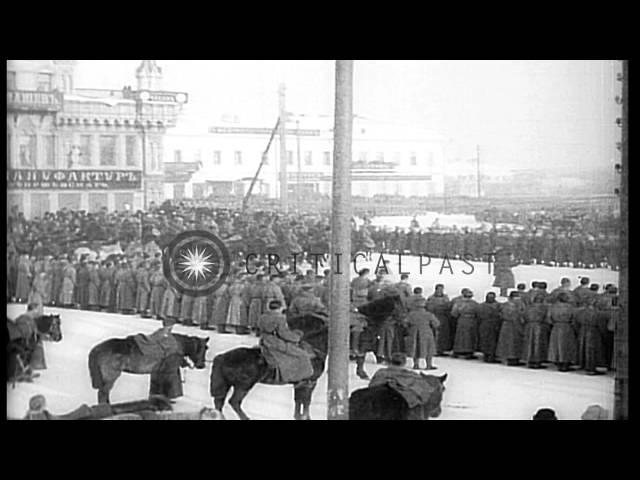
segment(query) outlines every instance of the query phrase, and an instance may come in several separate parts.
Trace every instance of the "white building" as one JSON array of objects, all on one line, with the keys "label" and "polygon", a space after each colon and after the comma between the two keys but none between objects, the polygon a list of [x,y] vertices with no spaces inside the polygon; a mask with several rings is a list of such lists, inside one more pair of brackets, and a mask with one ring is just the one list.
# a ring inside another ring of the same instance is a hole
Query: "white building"
[{"label": "white building", "polygon": [[[199,130],[180,125],[164,138],[165,164],[165,197],[170,198],[204,198],[215,193],[243,195],[255,174],[268,143],[273,126],[260,126],[229,122],[220,122],[215,125]],[[444,137],[413,127],[405,127],[388,123],[355,118],[353,129],[352,195],[357,196],[391,195],[412,196],[442,196],[444,187]],[[287,174],[290,192],[311,192],[330,195],[332,174],[333,148],[332,119],[310,119],[302,116],[298,125],[294,119],[287,124],[286,146],[288,159]],[[253,192],[272,198],[279,197],[280,149],[279,135],[273,138],[268,154]]]}]

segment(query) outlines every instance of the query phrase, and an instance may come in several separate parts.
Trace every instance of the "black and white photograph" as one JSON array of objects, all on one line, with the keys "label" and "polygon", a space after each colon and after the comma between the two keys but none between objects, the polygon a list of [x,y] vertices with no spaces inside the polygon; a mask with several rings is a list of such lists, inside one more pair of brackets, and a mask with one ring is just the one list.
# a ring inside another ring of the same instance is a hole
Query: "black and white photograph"
[{"label": "black and white photograph", "polygon": [[628,118],[629,60],[7,60],[6,419],[17,420],[628,420],[628,289]]}]

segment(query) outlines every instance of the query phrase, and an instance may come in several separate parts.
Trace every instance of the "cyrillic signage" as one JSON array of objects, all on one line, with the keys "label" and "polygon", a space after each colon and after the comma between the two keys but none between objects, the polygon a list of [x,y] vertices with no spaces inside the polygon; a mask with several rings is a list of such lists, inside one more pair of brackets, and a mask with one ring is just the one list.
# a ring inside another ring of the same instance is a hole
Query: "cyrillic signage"
[{"label": "cyrillic signage", "polygon": [[142,171],[106,170],[33,170],[11,169],[7,171],[7,189],[67,189],[82,190],[87,189],[110,190],[137,190],[142,188]]}]

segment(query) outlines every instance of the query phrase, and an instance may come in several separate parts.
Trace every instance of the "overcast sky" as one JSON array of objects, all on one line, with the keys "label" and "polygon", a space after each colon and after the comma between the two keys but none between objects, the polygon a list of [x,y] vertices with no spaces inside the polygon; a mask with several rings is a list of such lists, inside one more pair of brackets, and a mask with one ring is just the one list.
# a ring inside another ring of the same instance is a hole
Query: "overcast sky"
[{"label": "overcast sky", "polygon": [[[620,133],[614,123],[619,110],[614,101],[615,94],[619,94],[620,82],[615,82],[615,73],[620,68],[615,61],[356,61],[354,75],[354,112],[359,115],[406,124],[419,125],[449,138],[448,153],[451,157],[472,158],[479,144],[483,163],[504,169],[568,167],[587,170],[600,165],[614,165],[616,137]],[[332,115],[334,100],[334,61],[221,61],[161,60],[157,62],[164,70],[164,89],[189,92],[190,102],[185,114],[208,125],[216,123],[224,113],[237,114],[242,122],[259,126],[271,126],[277,117],[278,109],[277,87],[281,81],[287,84],[287,110],[297,113]],[[81,60],[76,71],[76,87],[121,89],[125,84],[135,86],[135,70],[140,60],[110,61]]]}]

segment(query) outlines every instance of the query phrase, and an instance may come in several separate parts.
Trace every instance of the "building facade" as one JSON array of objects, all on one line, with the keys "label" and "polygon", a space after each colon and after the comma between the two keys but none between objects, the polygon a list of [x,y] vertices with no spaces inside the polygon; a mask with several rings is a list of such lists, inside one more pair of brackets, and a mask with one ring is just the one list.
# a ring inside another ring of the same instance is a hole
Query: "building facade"
[{"label": "building facade", "polygon": [[144,60],[136,71],[137,88],[125,87],[121,90],[81,89],[74,85],[75,60],[8,60],[7,66],[7,198],[9,207],[15,205],[29,218],[41,217],[44,213],[64,208],[92,212],[105,207],[110,210],[139,209],[153,202],[161,202],[164,198],[163,138],[168,128],[174,127],[187,95],[181,92],[169,92],[161,89],[162,71],[154,61]]},{"label": "building facade", "polygon": [[[442,196],[444,189],[444,138],[428,132],[381,122],[355,119],[353,133],[352,192],[354,196],[372,197],[378,195],[423,196]],[[190,170],[189,176],[170,176],[166,177],[165,194],[168,199],[203,198],[220,193],[243,196],[256,173],[274,127],[259,127],[223,122],[200,133],[173,131],[164,138],[164,149],[173,170],[183,172]],[[288,121],[286,130],[287,180],[290,193],[305,195],[313,194],[330,195],[332,186],[333,134],[330,122]],[[272,142],[252,193],[270,198],[278,198],[280,189],[280,143],[277,134]]]}]

